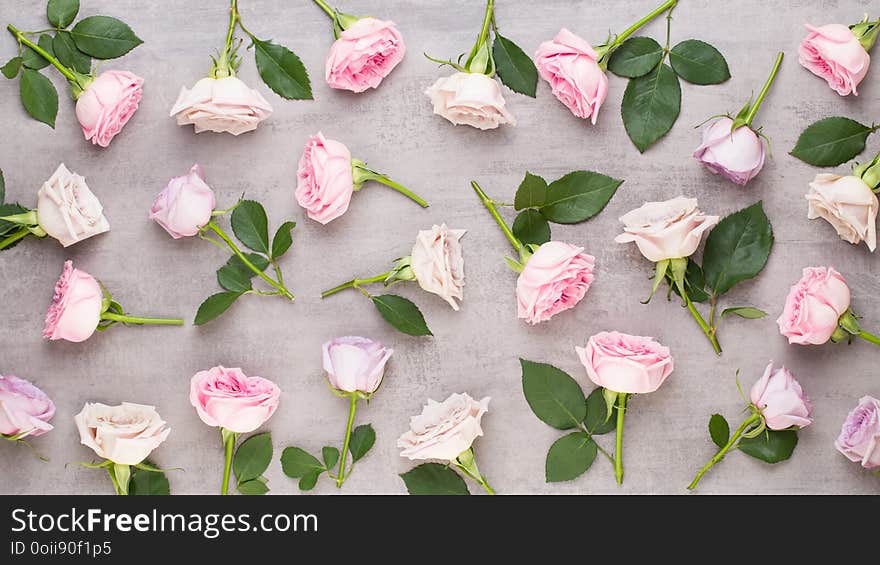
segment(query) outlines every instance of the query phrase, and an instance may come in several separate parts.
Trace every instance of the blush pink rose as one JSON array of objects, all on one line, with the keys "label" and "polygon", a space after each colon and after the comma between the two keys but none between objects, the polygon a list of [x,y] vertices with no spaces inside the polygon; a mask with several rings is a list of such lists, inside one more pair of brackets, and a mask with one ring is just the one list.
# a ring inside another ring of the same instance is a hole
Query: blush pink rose
[{"label": "blush pink rose", "polygon": [[792,427],[803,428],[812,423],[810,416],[812,411],[812,406],[798,382],[786,368],[774,369],[772,362],[766,367],[764,374],[753,386],[750,391],[750,400],[761,412],[767,427],[772,430],[784,430]]},{"label": "blush pink rose", "polygon": [[838,327],[839,318],[849,309],[851,297],[850,290],[843,276],[831,267],[812,267],[803,269],[803,276],[790,290],[787,296],[783,312],[777,320],[780,332],[784,336],[788,338],[790,344],[809,344],[818,345],[826,343]]},{"label": "blush pink rose", "polygon": [[65,248],[95,235],[109,231],[110,225],[104,214],[103,206],[86,184],[84,177],[70,171],[62,163],[38,191],[37,213],[39,225],[51,237],[56,238]]},{"label": "blush pink rose", "polygon": [[674,367],[669,348],[662,345],[651,338],[620,333],[621,332],[602,332],[590,337],[586,347],[575,347],[578,357],[585,368],[588,376],[596,385],[618,393],[635,394],[649,393],[658,389],[672,372]]},{"label": "blush pink rose", "polygon": [[429,399],[420,415],[410,418],[410,430],[401,435],[396,444],[401,450],[401,456],[413,460],[434,459],[444,461],[451,461],[470,448],[477,437],[482,436],[481,419],[488,410],[490,396],[477,401],[465,393],[451,395],[442,402],[437,402]]},{"label": "blush pink rose", "polygon": [[198,234],[201,228],[210,221],[215,207],[215,197],[211,188],[206,184],[203,169],[196,163],[186,175],[172,178],[164,189],[159,194],[152,205],[149,217],[154,220],[166,230],[175,239]]},{"label": "blush pink rose", "polygon": [[449,303],[453,310],[458,311],[460,307],[456,300],[463,300],[464,271],[463,249],[460,241],[467,230],[449,229],[444,222],[441,226],[434,225],[431,230],[420,230],[411,253],[410,264],[414,277],[423,290],[438,295]]},{"label": "blush pink rose", "polygon": [[403,59],[406,50],[403,38],[393,22],[367,17],[358,20],[342,32],[330,48],[325,65],[325,79],[330,87],[360,93],[369,88],[376,88],[381,82]]},{"label": "blush pink rose", "polygon": [[393,349],[386,348],[379,342],[358,336],[348,336],[334,339],[323,344],[323,367],[332,386],[338,390],[348,392],[360,392],[368,395],[374,393],[378,388],[382,381],[386,364],[393,353]]},{"label": "blush pink rose", "polygon": [[12,375],[6,376],[0,375],[0,435],[11,437],[15,436],[19,439],[39,436],[53,429],[49,421],[53,418],[56,409],[54,403],[42,390],[25,380]]},{"label": "blush pink rose", "polygon": [[880,202],[870,187],[858,176],[842,176],[820,172],[809,185],[810,189],[806,197],[808,201],[808,219],[823,218],[833,226],[841,239],[853,244],[857,244],[863,241],[872,252],[876,249],[877,235],[876,224]]},{"label": "blush pink rose", "polygon": [[650,261],[657,262],[667,259],[686,258],[695,252],[700,243],[702,236],[719,222],[719,216],[708,216],[699,210],[697,200],[680,196],[670,200],[661,202],[649,202],[637,209],[630,211],[618,220],[624,224],[624,233],[617,236],[614,241],[618,243],[635,242],[641,253]]},{"label": "blush pink rose", "polygon": [[457,125],[462,124],[471,126],[481,130],[493,129],[505,124],[516,125],[516,120],[506,108],[506,103],[502,95],[501,88],[496,80],[482,73],[458,72],[450,76],[439,79],[424,92],[430,99],[434,108],[434,113]]},{"label": "blush pink rose", "polygon": [[111,70],[100,74],[77,99],[75,111],[85,137],[93,143],[102,147],[107,147],[115,136],[119,133],[134,114],[142,97],[143,78],[126,71]]},{"label": "blush pink rose", "polygon": [[63,271],[55,287],[53,301],[46,314],[43,337],[52,340],[64,340],[74,342],[81,342],[89,338],[95,331],[100,321],[102,310],[103,292],[99,283],[90,275],[72,266],[72,261],[68,260],[64,264]]},{"label": "blush pink rose", "polygon": [[832,24],[816,27],[806,24],[805,26],[810,32],[799,46],[799,63],[814,74],[826,80],[829,86],[841,96],[852,94],[858,95],[857,87],[867,74],[870,62],[870,56],[853,32],[846,25]]},{"label": "blush pink rose", "polygon": [[529,259],[517,280],[516,290],[518,317],[533,325],[548,320],[560,312],[573,308],[584,298],[594,279],[595,258],[583,252],[584,248],[560,242],[551,241],[541,245]]},{"label": "blush pink rose", "polygon": [[344,214],[348,209],[354,189],[354,184],[351,154],[347,147],[338,141],[327,139],[320,132],[310,138],[306,144],[298,166],[295,196],[299,205],[305,209],[310,218],[325,225]]},{"label": "blush pink rose", "polygon": [[692,155],[712,172],[718,174],[739,185],[744,186],[760,172],[764,164],[765,150],[763,141],[749,126],[742,126],[731,132],[733,120],[728,117],[723,117],[714,121],[703,130],[702,143]]},{"label": "blush pink rose", "polygon": [[865,469],[873,469],[880,468],[880,400],[870,396],[864,396],[859,400],[859,404],[849,413],[835,442],[835,448],[852,461],[860,463]]},{"label": "blush pink rose", "polygon": [[542,43],[535,54],[535,64],[541,77],[548,82],[554,95],[576,116],[583,119],[590,118],[592,124],[596,124],[599,110],[605,100],[608,90],[608,78],[597,62],[598,55],[587,41],[563,28],[553,40]]},{"label": "blush pink rose", "polygon": [[99,403],[86,403],[81,412],[74,417],[82,444],[90,448],[100,457],[122,465],[136,465],[144,461],[154,449],[166,440],[171,430],[162,419],[153,406],[124,402],[117,406],[110,406]]},{"label": "blush pink rose", "polygon": [[191,378],[190,400],[203,422],[210,426],[220,427],[235,433],[248,433],[258,428],[273,415],[278,407],[281,391],[272,381],[259,377],[248,377],[238,368],[227,368],[218,366],[198,373]]},{"label": "blush pink rose", "polygon": [[195,134],[207,131],[236,135],[255,130],[261,122],[270,116],[273,110],[271,106],[259,92],[251,88],[237,77],[230,76],[221,78],[206,77],[198,81],[192,89],[182,88],[178,98],[170,113],[177,121],[178,125],[194,125]]}]

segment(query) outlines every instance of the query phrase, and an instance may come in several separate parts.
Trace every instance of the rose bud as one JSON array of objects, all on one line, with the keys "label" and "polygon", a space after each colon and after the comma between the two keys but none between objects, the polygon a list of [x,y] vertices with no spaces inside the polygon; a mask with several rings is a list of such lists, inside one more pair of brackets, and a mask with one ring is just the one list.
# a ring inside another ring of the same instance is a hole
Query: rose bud
[{"label": "rose bud", "polygon": [[750,391],[750,401],[760,412],[764,420],[766,427],[772,430],[782,430],[794,427],[799,428],[805,427],[812,423],[810,416],[812,410],[812,406],[809,400],[804,394],[801,386],[793,376],[784,366],[779,369],[774,369],[772,362],[766,367],[764,374],[752,387]]},{"label": "rose bud", "polygon": [[77,98],[76,107],[76,115],[86,139],[102,147],[107,147],[111,141],[123,128],[132,117],[137,109],[142,96],[143,79],[129,72],[111,70],[103,73],[96,77]]},{"label": "rose bud", "polygon": [[212,189],[206,184],[203,169],[196,163],[186,175],[172,178],[164,189],[159,194],[152,205],[149,217],[154,220],[161,226],[175,239],[183,237],[197,235],[203,226],[210,222],[215,206],[215,198]]},{"label": "rose bud", "polygon": [[776,320],[781,334],[788,338],[790,344],[811,344],[818,345],[826,343],[837,330],[839,320],[849,308],[851,299],[850,290],[843,276],[831,267],[813,267],[804,269],[802,278],[791,288],[786,299],[783,314]]},{"label": "rose bud", "polygon": [[744,186],[759,173],[764,164],[765,150],[763,141],[749,126],[744,126],[733,129],[734,121],[728,117],[723,117],[713,121],[703,131],[702,143],[692,155],[714,174],[718,174],[739,185]]},{"label": "rose bud", "polygon": [[412,417],[410,421],[410,430],[401,435],[396,444],[401,450],[401,456],[413,460],[434,459],[444,461],[454,461],[461,454],[470,449],[475,439],[483,434],[480,423],[483,415],[488,411],[489,396],[477,402],[467,394],[453,394],[440,403],[429,399],[419,416]]},{"label": "rose bud", "polygon": [[594,279],[595,258],[591,255],[583,253],[584,248],[561,242],[552,241],[543,244],[528,259],[516,282],[517,312],[518,318],[524,319],[532,325],[548,320],[560,312],[573,308],[584,298]]},{"label": "rose bud", "polygon": [[8,439],[22,439],[41,435],[53,429],[49,422],[55,414],[55,406],[52,401],[42,390],[25,380],[12,375],[6,376],[0,375],[0,434]]},{"label": "rose bud", "polygon": [[869,51],[877,38],[877,22],[864,22],[851,27],[839,24],[832,24],[816,27],[806,24],[809,33],[799,46],[799,63],[814,74],[824,79],[832,89],[842,96],[851,94],[858,95],[857,88],[868,72],[870,61]]},{"label": "rose bud", "polygon": [[386,363],[393,353],[393,349],[386,348],[379,342],[356,336],[349,336],[334,339],[323,344],[323,367],[330,383],[336,390],[353,393],[357,392],[367,395],[372,395],[379,387],[383,378]]},{"label": "rose bud", "polygon": [[40,227],[50,236],[56,239],[65,247],[101,233],[109,231],[110,227],[103,213],[103,206],[90,190],[82,176],[71,172],[62,163],[38,191],[37,217]]},{"label": "rose bud", "polygon": [[152,406],[124,402],[117,406],[109,406],[99,403],[86,403],[81,412],[74,417],[82,444],[90,448],[100,457],[121,465],[137,465],[144,461],[154,449],[166,440],[171,431]]},{"label": "rose bud", "polygon": [[837,450],[852,461],[859,462],[865,469],[873,469],[880,468],[880,400],[870,396],[864,396],[859,400],[859,404],[849,413],[834,444]]},{"label": "rose bud", "polygon": [[668,347],[663,346],[649,337],[636,336],[615,332],[601,332],[589,338],[586,346],[575,348],[581,362],[584,366],[588,376],[596,385],[618,393],[649,393],[658,389],[673,371],[673,361]]},{"label": "rose bud", "polygon": [[175,117],[179,126],[193,124],[195,133],[206,131],[221,133],[226,132],[236,136],[256,129],[260,123],[272,114],[272,107],[258,91],[250,88],[242,81],[233,75],[220,78],[204,77],[196,83],[191,90],[183,87],[170,113],[171,117]]},{"label": "rose bud", "polygon": [[73,267],[69,260],[64,263],[63,271],[55,286],[54,297],[46,315],[43,337],[52,340],[65,340],[73,342],[81,342],[87,339],[95,332],[101,319],[103,294],[100,284],[91,275]]},{"label": "rose bud", "polygon": [[853,244],[857,244],[864,241],[871,252],[876,249],[876,222],[880,204],[877,197],[869,186],[858,176],[843,176],[822,173],[816,176],[807,195],[809,219],[823,218],[832,225],[841,239]]},{"label": "rose bud", "polygon": [[228,369],[218,365],[206,371],[197,372],[191,379],[190,400],[203,422],[210,426],[219,427],[234,433],[246,433],[256,430],[272,416],[278,407],[281,391],[272,381],[259,377],[248,377],[238,368]]},{"label": "rose bud", "polygon": [[516,125],[516,119],[508,112],[498,81],[482,73],[458,72],[450,76],[439,79],[424,92],[430,98],[434,108],[434,113],[443,117],[456,125],[465,124],[482,130],[493,129],[504,124]]},{"label": "rose bud", "polygon": [[608,88],[608,80],[603,68],[598,63],[599,56],[587,41],[563,28],[553,40],[542,43],[535,54],[535,64],[541,77],[550,84],[553,95],[567,107],[575,116],[585,119],[590,118],[592,124],[596,124],[599,110],[607,96]]},{"label": "rose bud", "polygon": [[437,295],[446,300],[455,311],[459,310],[458,300],[463,300],[464,272],[464,262],[460,240],[465,235],[466,230],[449,229],[444,222],[441,226],[434,225],[430,230],[419,230],[416,242],[412,250],[410,266],[415,279],[423,290]]},{"label": "rose bud", "polygon": [[624,233],[616,237],[614,241],[618,243],[635,242],[641,253],[650,261],[657,262],[667,259],[686,258],[695,252],[700,243],[702,236],[719,222],[719,216],[708,216],[699,210],[697,200],[680,196],[670,200],[661,202],[649,202],[637,209],[630,211],[619,219],[624,225]]},{"label": "rose bud", "polygon": [[325,80],[330,87],[360,93],[369,88],[377,88],[381,82],[403,59],[406,51],[403,38],[393,22],[366,17],[358,19],[344,27],[331,47],[327,56],[325,66]]}]

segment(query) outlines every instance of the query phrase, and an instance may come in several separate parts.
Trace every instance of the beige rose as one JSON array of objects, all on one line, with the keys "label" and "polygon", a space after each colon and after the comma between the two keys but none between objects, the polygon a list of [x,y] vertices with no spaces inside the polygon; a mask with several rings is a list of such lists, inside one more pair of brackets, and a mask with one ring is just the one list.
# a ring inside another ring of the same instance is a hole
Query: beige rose
[{"label": "beige rose", "polygon": [[103,207],[97,198],[90,190],[83,177],[68,170],[64,164],[60,164],[53,174],[38,191],[37,215],[39,224],[48,235],[56,239],[65,247],[109,230],[110,226],[103,214]]},{"label": "beige rose", "polygon": [[879,205],[877,197],[866,183],[856,176],[840,176],[832,174],[818,174],[810,185],[810,190],[806,196],[809,204],[808,219],[823,218],[834,227],[841,239],[854,244],[864,241],[871,252],[876,249],[876,224]]},{"label": "beige rose", "polygon": [[680,196],[667,201],[646,203],[641,207],[631,211],[619,219],[624,225],[624,233],[615,238],[615,242],[622,243],[635,242],[642,254],[651,261],[658,262],[666,259],[687,258],[695,252],[704,234],[719,222],[719,216],[707,216],[698,209],[696,200]]},{"label": "beige rose", "polygon": [[207,77],[198,81],[191,90],[182,88],[177,101],[169,114],[176,117],[178,125],[186,125],[193,124],[196,133],[207,131],[237,135],[254,130],[272,113],[272,107],[258,91],[250,88],[242,81],[233,76],[218,79]]},{"label": "beige rose", "polygon": [[506,104],[497,81],[482,73],[458,72],[450,76],[439,79],[425,91],[434,106],[434,113],[440,115],[454,124],[464,124],[483,130],[496,128],[503,124],[516,125],[516,120],[505,108]]},{"label": "beige rose", "polygon": [[167,438],[171,431],[152,406],[124,402],[117,406],[109,406],[98,403],[86,403],[81,412],[74,417],[81,439],[81,443],[93,449],[98,456],[121,465],[136,465],[140,463]]},{"label": "beige rose", "polygon": [[476,438],[483,435],[480,423],[482,417],[488,410],[489,396],[477,402],[467,394],[453,394],[441,403],[429,399],[421,414],[410,419],[410,430],[399,437],[397,444],[402,450],[401,456],[414,460],[435,459],[445,461],[451,461],[470,448]]},{"label": "beige rose", "polygon": [[439,226],[434,225],[431,230],[420,231],[411,254],[411,268],[419,285],[426,291],[436,294],[446,300],[456,312],[460,308],[455,299],[461,300],[463,296],[464,274],[461,240],[467,230],[449,230],[445,223]]}]

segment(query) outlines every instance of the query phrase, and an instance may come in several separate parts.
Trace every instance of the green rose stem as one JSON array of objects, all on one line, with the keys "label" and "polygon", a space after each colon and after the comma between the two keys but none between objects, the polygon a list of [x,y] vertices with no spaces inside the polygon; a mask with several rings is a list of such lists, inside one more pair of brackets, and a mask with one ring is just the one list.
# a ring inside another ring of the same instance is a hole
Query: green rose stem
[{"label": "green rose stem", "polygon": [[510,243],[519,254],[521,258],[527,253],[526,247],[513,233],[501,217],[497,209],[495,201],[488,197],[488,195],[484,192],[476,181],[471,181],[471,186],[480,198],[484,206],[488,209]]},{"label": "green rose stem", "polygon": [[129,316],[127,315],[118,314],[107,311],[101,314],[101,320],[105,320],[130,324],[149,325],[170,325],[179,326],[184,325],[184,319],[178,319],[152,318]]},{"label": "green rose stem", "polygon": [[488,483],[484,476],[480,472],[475,461],[473,447],[463,452],[454,460],[451,463],[469,477],[481,485],[488,494],[495,495],[496,493]]},{"label": "green rose stem", "polygon": [[665,12],[675,7],[678,0],[669,0],[662,5],[658,7],[635,23],[618,35],[609,44],[596,48],[600,66],[604,69],[607,68],[608,59],[613,51],[617,49],[630,36],[646,24]]},{"label": "green rose stem", "polygon": [[357,393],[348,393],[350,401],[349,414],[342,451],[341,455],[338,475],[336,478],[336,484],[337,488],[341,488],[347,476],[345,465],[348,452],[353,424],[356,411],[358,398]]},{"label": "green rose stem", "polygon": [[110,477],[117,495],[128,495],[131,473],[129,465],[120,464],[109,462],[110,463],[107,467],[107,471]]},{"label": "green rose stem", "polygon": [[857,336],[875,345],[880,346],[880,337],[877,336],[863,330],[860,330]]},{"label": "green rose stem", "polygon": [[616,482],[622,485],[624,472],[623,465],[623,455],[622,446],[624,423],[628,393],[618,393],[617,400],[617,407],[616,432],[615,444],[614,465]]},{"label": "green rose stem", "polygon": [[464,66],[467,72],[476,72],[478,69],[471,70],[471,65],[485,46],[485,61],[477,61],[482,64],[482,69],[478,72],[490,75],[494,74],[494,64],[488,44],[488,38],[491,24],[494,20],[494,0],[488,0],[480,33],[477,40],[473,46]]},{"label": "green rose stem", "polygon": [[224,447],[225,460],[223,480],[221,488],[221,495],[228,495],[230,472],[232,467],[234,448],[239,435],[226,429],[221,427],[221,436]]},{"label": "green rose stem", "polygon": [[875,345],[880,346],[880,337],[877,336],[861,329],[856,315],[849,309],[838,319],[838,328],[832,338],[833,341],[842,341],[847,335],[858,337]]},{"label": "green rose stem", "polygon": [[[716,335],[717,328],[706,322],[693,303],[686,291],[685,282],[688,260],[687,258],[668,259],[668,264],[658,263],[656,268],[655,287],[662,276],[667,272],[667,268],[671,272],[672,282],[670,283],[675,285],[687,308],[711,344],[716,354],[720,355],[722,351]],[[714,310],[715,306],[713,301],[710,317],[710,320],[714,320]]]},{"label": "green rose stem", "polygon": [[362,161],[352,160],[353,170],[353,176],[355,191],[361,190],[363,183],[371,180],[376,181],[395,190],[409,198],[424,208],[429,207],[429,204],[415,193],[384,175],[370,169]]},{"label": "green rose stem", "polygon": [[8,247],[27,236],[30,232],[30,230],[24,228],[1,240],[0,241],[0,250],[4,249]]},{"label": "green rose stem", "polygon": [[745,431],[754,425],[760,422],[762,417],[759,413],[755,412],[741,424],[729,440],[704,467],[699,470],[692,481],[687,488],[689,490],[694,490],[705,473],[718,462],[722,460],[725,455],[733,448],[734,448]]},{"label": "green rose stem", "polygon": [[235,66],[233,60],[234,56],[233,41],[235,28],[241,18],[237,6],[237,0],[231,0],[229,22],[224,48],[212,69],[210,75],[213,78],[221,78],[235,76]]},{"label": "green rose stem", "polygon": [[63,65],[59,60],[35,43],[27,38],[24,33],[11,24],[7,24],[7,28],[16,38],[19,43],[27,46],[57,68],[73,86],[74,94],[75,99],[87,88],[90,81],[90,77],[77,73]]},{"label": "green rose stem", "polygon": [[376,283],[385,281],[388,276],[393,272],[391,271],[369,278],[361,279],[355,279],[348,281],[321,293],[321,299],[326,298],[343,290],[351,288],[359,289],[361,285]]},{"label": "green rose stem", "polygon": [[332,20],[336,21],[336,11],[332,8],[331,8],[329,4],[323,0],[314,0],[315,4],[317,4]]},{"label": "green rose stem", "polygon": [[775,79],[782,62],[784,56],[784,52],[778,52],[774,65],[771,72],[757,98],[750,108],[747,114],[743,119],[743,124],[750,127],[753,120],[771,87]]},{"label": "green rose stem", "polygon": [[716,328],[711,327],[703,318],[702,316],[696,308],[690,298],[684,290],[680,288],[680,291],[685,301],[686,306],[699,326],[710,342],[716,354],[720,355],[722,351],[716,335]]}]

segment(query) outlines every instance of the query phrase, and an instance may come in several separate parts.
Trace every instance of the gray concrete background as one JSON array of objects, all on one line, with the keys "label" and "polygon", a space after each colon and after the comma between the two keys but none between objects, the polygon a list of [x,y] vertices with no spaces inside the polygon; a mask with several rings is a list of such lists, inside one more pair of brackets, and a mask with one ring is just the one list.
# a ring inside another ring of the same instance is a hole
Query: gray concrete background
[{"label": "gray concrete background", "polygon": [[[6,174],[8,198],[34,206],[37,189],[61,161],[84,176],[105,205],[112,231],[65,250],[51,241],[29,240],[0,258],[5,335],[0,346],[0,371],[33,380],[57,403],[56,429],[32,443],[52,460],[42,463],[26,449],[0,444],[0,491],[7,493],[112,493],[107,474],[64,464],[93,457],[79,441],[72,418],[86,401],[154,403],[173,431],[153,456],[158,465],[186,469],[169,475],[173,493],[217,493],[223,458],[218,432],[200,422],[187,397],[190,376],[219,363],[272,379],[283,389],[281,407],[264,428],[272,431],[277,455],[267,474],[272,493],[298,493],[295,482],[283,475],[276,457],[290,444],[318,453],[323,445],[341,445],[347,405],[327,390],[320,363],[320,343],[337,335],[358,334],[381,340],[395,349],[384,385],[369,406],[362,404],[357,423],[373,422],[378,442],[344,486],[343,493],[405,493],[399,474],[413,465],[399,457],[395,442],[428,397],[440,400],[454,392],[493,397],[476,448],[480,468],[500,493],[682,493],[694,473],[714,452],[705,427],[713,411],[736,421],[742,407],[733,378],[737,368],[749,386],[771,359],[792,369],[814,402],[815,424],[803,431],[793,459],[773,467],[734,453],[703,480],[700,493],[877,493],[880,482],[834,451],[833,443],[845,415],[863,394],[880,395],[875,349],[867,343],[811,348],[788,346],[773,323],[802,267],[830,263],[846,275],[866,328],[880,329],[875,256],[839,240],[828,223],[807,220],[804,193],[817,170],[787,155],[802,128],[820,117],[843,114],[867,123],[878,118],[877,69],[861,84],[859,97],[841,98],[796,63],[803,23],[854,22],[870,7],[869,1],[682,1],[674,13],[672,42],[695,37],[715,44],[726,56],[734,78],[721,86],[682,85],[682,113],[670,134],[641,156],[626,136],[618,110],[626,81],[610,75],[610,92],[596,127],[573,117],[541,81],[536,100],[504,91],[518,125],[484,133],[434,116],[423,90],[445,71],[420,55],[454,56],[470,47],[484,10],[480,1],[345,0],[344,11],[394,19],[407,40],[408,56],[378,90],[359,95],[330,90],[323,81],[323,58],[333,38],[325,15],[308,1],[243,0],[241,9],[246,25],[260,36],[273,38],[300,54],[312,77],[315,101],[282,101],[259,82],[251,53],[247,53],[239,76],[266,95],[276,112],[257,132],[237,137],[195,133],[167,116],[180,88],[203,77],[226,29],[226,1],[172,2],[84,0],[81,13],[122,16],[146,43],[105,68],[129,69],[146,78],[144,100],[135,117],[105,151],[83,141],[69,98],[61,101],[56,132],[26,117],[13,81],[0,80],[0,114],[5,125],[0,164]],[[277,298],[247,297],[216,322],[202,328],[116,328],[80,344],[45,342],[41,337],[43,318],[64,259],[101,278],[126,308],[138,314],[193,317],[202,299],[218,290],[213,271],[227,259],[217,248],[196,239],[175,241],[146,217],[152,200],[170,177],[185,173],[194,161],[202,165],[222,207],[243,192],[266,203],[272,226],[295,218],[294,246],[282,262],[286,279],[298,298],[294,305]],[[777,242],[763,275],[733,290],[726,303],[755,305],[772,313],[762,321],[728,320],[719,330],[725,354],[717,358],[685,310],[660,298],[644,307],[651,267],[631,245],[617,245],[618,217],[646,200],[663,200],[680,194],[697,197],[704,211],[724,215],[763,199]],[[656,337],[673,350],[676,370],[661,390],[635,399],[625,425],[625,485],[615,486],[611,467],[601,457],[587,474],[566,484],[544,483],[545,452],[560,434],[533,416],[522,395],[518,357],[553,363],[592,389],[573,350],[595,332],[611,329]],[[579,244],[597,257],[597,278],[579,307],[535,328],[515,319],[514,276],[502,262],[508,245],[467,184],[474,178],[496,197],[510,199],[526,169],[552,180],[574,169],[592,169],[627,180],[602,214],[581,226],[553,226],[554,237]],[[419,303],[436,337],[416,340],[390,330],[362,295],[348,291],[322,303],[318,292],[354,276],[383,272],[393,258],[408,253],[417,231],[443,221],[470,231],[464,241],[467,279],[462,311],[455,313],[439,298],[402,285],[399,292]],[[297,161],[306,138],[318,130],[347,144],[354,155],[420,193],[433,204],[425,211],[378,184],[357,194],[347,215],[325,227],[307,219],[293,199]],[[756,120],[772,140],[773,157],[748,188],[739,188],[707,172],[690,156],[700,139],[693,127],[710,115],[737,110],[763,82],[779,49],[787,55],[775,87]],[[632,23],[659,2],[552,0],[538,2],[500,1],[496,13],[501,30],[530,53],[565,25],[595,44]],[[25,29],[44,29],[44,1],[0,7],[0,20]],[[14,55],[14,40],[6,35],[0,42],[2,59]],[[664,23],[658,20],[643,31],[663,41]],[[325,477],[314,493],[338,492]],[[880,138],[871,138],[866,156],[880,150]],[[57,72],[45,71],[62,88]]]}]

